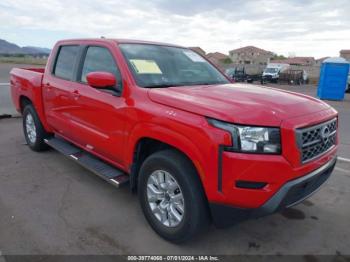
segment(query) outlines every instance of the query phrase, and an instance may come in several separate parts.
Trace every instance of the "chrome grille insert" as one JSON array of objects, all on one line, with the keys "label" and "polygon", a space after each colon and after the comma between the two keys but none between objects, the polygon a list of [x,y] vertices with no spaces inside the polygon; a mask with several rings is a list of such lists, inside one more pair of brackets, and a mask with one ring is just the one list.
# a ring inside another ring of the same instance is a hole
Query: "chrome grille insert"
[{"label": "chrome grille insert", "polygon": [[301,155],[301,159],[302,163],[308,162],[320,156],[328,151],[335,146],[336,142],[337,124],[337,120],[336,118],[329,121],[313,126],[305,128],[297,129],[297,142]]}]

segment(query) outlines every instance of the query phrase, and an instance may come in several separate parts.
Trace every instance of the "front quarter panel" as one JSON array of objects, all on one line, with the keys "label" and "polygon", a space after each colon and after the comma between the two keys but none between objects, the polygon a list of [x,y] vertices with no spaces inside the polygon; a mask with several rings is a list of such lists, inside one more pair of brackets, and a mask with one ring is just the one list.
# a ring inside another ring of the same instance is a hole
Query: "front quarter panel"
[{"label": "front quarter panel", "polygon": [[218,152],[218,145],[230,143],[230,136],[225,132],[210,126],[204,117],[183,111],[152,103],[154,105],[146,107],[150,109],[151,107],[153,112],[143,116],[144,121],[138,123],[130,129],[130,134],[127,141],[128,148],[127,157],[127,162],[129,166],[132,164],[133,156],[139,141],[143,138],[151,138],[167,144],[177,149],[185,154],[193,163],[199,175],[208,199],[213,199],[218,194],[217,189]]}]

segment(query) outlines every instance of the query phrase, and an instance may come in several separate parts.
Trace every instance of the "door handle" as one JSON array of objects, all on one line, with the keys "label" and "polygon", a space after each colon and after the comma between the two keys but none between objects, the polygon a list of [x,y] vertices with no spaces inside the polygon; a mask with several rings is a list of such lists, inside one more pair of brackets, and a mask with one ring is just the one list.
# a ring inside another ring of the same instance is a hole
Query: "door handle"
[{"label": "door handle", "polygon": [[81,96],[78,90],[75,90],[72,92],[74,99],[77,99]]},{"label": "door handle", "polygon": [[46,89],[49,91],[53,89],[51,88],[53,88],[49,82],[47,83],[46,84]]}]

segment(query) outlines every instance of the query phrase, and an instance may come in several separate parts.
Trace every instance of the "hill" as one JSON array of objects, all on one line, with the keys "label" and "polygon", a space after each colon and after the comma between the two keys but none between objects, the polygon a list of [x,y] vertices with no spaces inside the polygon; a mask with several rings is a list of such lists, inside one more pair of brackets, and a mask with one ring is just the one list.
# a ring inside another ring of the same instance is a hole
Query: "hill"
[{"label": "hill", "polygon": [[21,47],[13,43],[11,43],[5,40],[0,39],[0,54],[5,55],[23,54],[26,55],[40,55],[49,54],[51,50],[47,48],[36,47],[34,46],[29,46]]}]

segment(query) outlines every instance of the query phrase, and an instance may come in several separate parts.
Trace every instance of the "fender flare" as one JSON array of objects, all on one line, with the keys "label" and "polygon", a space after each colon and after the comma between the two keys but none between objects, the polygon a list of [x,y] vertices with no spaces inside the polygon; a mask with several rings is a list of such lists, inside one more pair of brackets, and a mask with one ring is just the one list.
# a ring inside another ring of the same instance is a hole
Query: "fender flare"
[{"label": "fender flare", "polygon": [[205,173],[203,167],[204,160],[202,155],[197,147],[189,138],[184,135],[169,128],[158,124],[147,123],[143,122],[138,124],[133,128],[129,137],[127,141],[128,149],[126,153],[128,166],[132,166],[134,154],[137,149],[137,146],[141,139],[148,138],[153,139],[168,145],[178,150],[188,157],[188,159],[192,162],[198,173],[199,177],[202,182],[202,184],[205,179]]}]

